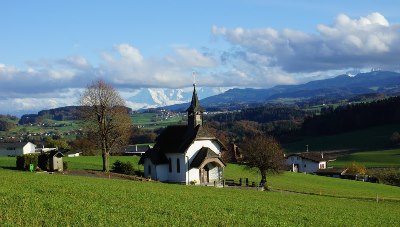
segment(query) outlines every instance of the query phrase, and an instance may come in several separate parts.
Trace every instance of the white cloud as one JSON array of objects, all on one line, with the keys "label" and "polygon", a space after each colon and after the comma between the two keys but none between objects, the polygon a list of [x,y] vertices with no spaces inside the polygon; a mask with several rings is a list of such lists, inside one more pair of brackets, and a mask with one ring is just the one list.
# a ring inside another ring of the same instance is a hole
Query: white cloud
[{"label": "white cloud", "polygon": [[[317,26],[317,34],[303,32],[287,29],[280,31],[275,30],[271,28],[257,29],[250,29],[238,28],[230,29],[215,26],[211,29],[215,36],[224,38],[228,42],[246,52],[247,55],[255,53],[263,56],[270,61],[262,61],[263,66],[272,67],[279,67],[283,70],[292,74],[302,72],[309,72],[352,68],[377,67],[383,68],[397,66],[400,54],[400,24],[391,25],[381,13],[373,13],[367,16],[356,19],[352,19],[343,14],[339,15],[336,20],[332,25],[325,25],[321,24]],[[232,54],[238,57],[245,56]],[[255,62],[255,67],[260,62]]]},{"label": "white cloud", "polygon": [[[220,37],[230,44],[230,49],[219,50],[203,48],[199,50],[188,46],[175,46],[169,54],[157,57],[145,57],[138,48],[133,45],[125,43],[115,45],[112,49],[102,54],[98,65],[93,65],[83,56],[71,56],[61,59],[40,60],[29,59],[26,69],[0,63],[0,112],[5,112],[10,108],[20,111],[70,105],[75,105],[79,95],[78,91],[95,79],[101,78],[111,83],[123,93],[124,97],[134,96],[136,88],[179,88],[190,87],[193,80],[190,72],[196,71],[198,75],[197,82],[200,86],[209,87],[269,87],[280,84],[292,84],[318,78],[319,79],[344,73],[350,70],[367,68],[398,69],[400,52],[400,24],[391,24],[381,13],[372,13],[364,17],[352,18],[343,14],[337,16],[332,24],[317,24],[315,34],[287,28],[280,31],[273,28],[260,28],[256,29],[212,27],[213,37]],[[128,102],[131,107],[146,106],[146,103]]]},{"label": "white cloud", "polygon": [[122,59],[127,61],[128,63],[132,63],[136,65],[142,64],[143,60],[143,57],[138,49],[128,44],[118,44],[120,45],[116,45],[115,48],[121,56]]}]

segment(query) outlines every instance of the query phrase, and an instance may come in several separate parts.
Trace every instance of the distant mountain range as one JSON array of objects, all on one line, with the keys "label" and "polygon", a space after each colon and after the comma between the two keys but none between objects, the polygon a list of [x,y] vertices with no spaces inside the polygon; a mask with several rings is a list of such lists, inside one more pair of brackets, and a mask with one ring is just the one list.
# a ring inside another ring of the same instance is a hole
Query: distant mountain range
[{"label": "distant mountain range", "polygon": [[[267,89],[254,89],[250,88],[242,89],[237,88],[231,89],[223,93],[205,98],[201,100],[201,105],[207,109],[220,108],[227,108],[237,106],[245,106],[250,104],[274,102],[282,102],[286,100],[302,101],[319,98],[331,99],[350,98],[364,94],[379,93],[389,95],[400,94],[400,73],[387,71],[374,71],[366,73],[360,73],[354,76],[348,75],[340,75],[336,77],[328,79],[312,81],[304,84],[296,85],[280,85]],[[184,104],[174,105],[163,107],[170,110],[182,110],[189,104],[185,103]]]},{"label": "distant mountain range", "polygon": [[[126,99],[128,100],[130,106],[134,109],[144,109],[155,108],[172,105],[186,103],[190,101],[192,96],[193,89],[191,88],[178,89],[156,88],[143,88],[138,90],[136,94]],[[200,97],[207,97],[215,95],[222,93],[228,89],[224,88],[217,88],[201,87],[197,87],[197,92]]]},{"label": "distant mountain range", "polygon": [[[201,99],[201,105],[208,111],[227,109],[240,109],[254,105],[258,105],[268,103],[282,103],[310,102],[313,100],[341,99],[354,100],[359,100],[365,98],[381,98],[385,96],[400,95],[400,73],[387,71],[375,71],[366,73],[360,73],[354,76],[348,75],[342,75],[329,79],[312,81],[304,84],[296,85],[280,85],[267,89],[256,89],[248,88],[242,89],[236,88],[227,90],[226,88],[218,88],[196,87],[198,95]],[[128,105],[134,110],[140,109],[145,110],[151,108],[163,108],[175,111],[184,111],[188,106],[192,96],[193,88],[177,89],[146,89],[142,88],[134,95],[127,99]],[[48,118],[56,120],[66,120],[75,118],[74,111],[77,107],[63,107],[59,108],[41,111],[37,114],[25,115],[21,116],[21,123],[32,123],[41,118]]]}]

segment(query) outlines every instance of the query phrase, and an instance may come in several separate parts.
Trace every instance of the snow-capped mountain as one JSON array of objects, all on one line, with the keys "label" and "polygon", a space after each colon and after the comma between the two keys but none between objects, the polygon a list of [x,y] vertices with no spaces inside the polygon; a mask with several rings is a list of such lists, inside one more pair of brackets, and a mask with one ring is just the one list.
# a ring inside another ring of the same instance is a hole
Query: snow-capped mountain
[{"label": "snow-capped mountain", "polygon": [[[179,89],[155,88],[144,88],[137,90],[131,97],[126,98],[128,107],[132,108],[134,110],[142,109],[147,108],[154,108],[184,103],[190,102],[192,96],[193,90],[192,86],[187,88]],[[197,93],[200,99],[215,95],[220,94],[224,92],[230,88],[220,88],[200,87],[196,87]]]}]

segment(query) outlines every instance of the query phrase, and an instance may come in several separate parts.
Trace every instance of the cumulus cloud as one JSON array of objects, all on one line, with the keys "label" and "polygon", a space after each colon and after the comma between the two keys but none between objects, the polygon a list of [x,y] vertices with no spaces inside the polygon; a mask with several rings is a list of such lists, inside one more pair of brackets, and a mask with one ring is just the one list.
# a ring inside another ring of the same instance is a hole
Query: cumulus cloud
[{"label": "cumulus cloud", "polygon": [[[350,68],[358,68],[373,67],[388,68],[399,67],[398,62],[400,54],[400,24],[391,25],[381,13],[373,13],[365,17],[361,17],[357,19],[353,19],[343,14],[339,15],[333,24],[329,25],[321,24],[317,26],[317,34],[287,29],[280,31],[270,28],[252,29],[236,28],[230,29],[222,27],[213,26],[212,32],[216,37],[221,37],[233,45],[239,47],[246,53],[253,53],[264,56],[265,60],[260,62],[263,66],[272,67],[279,67],[283,70],[290,73],[312,72],[328,70],[334,70]],[[232,55],[237,57],[244,56],[233,52]]]},{"label": "cumulus cloud", "polygon": [[[111,50],[102,53],[99,64],[94,65],[83,56],[70,56],[60,59],[49,59],[43,60],[29,59],[25,69],[0,63],[0,112],[7,112],[7,109],[24,110],[35,108],[39,109],[67,105],[74,105],[79,95],[79,91],[92,81],[99,78],[104,79],[123,92],[125,97],[133,97],[138,88],[177,88],[190,87],[192,80],[191,71],[198,71],[198,85],[206,87],[269,87],[281,84],[291,84],[338,75],[353,69],[374,68],[399,69],[400,43],[400,24],[391,24],[381,13],[372,13],[364,17],[354,18],[341,14],[330,24],[318,24],[314,34],[288,28],[280,30],[269,28],[250,29],[242,28],[229,28],[213,26],[211,31],[213,35],[226,41],[229,49],[218,50],[205,48],[199,49],[186,46],[175,46],[167,55],[154,57],[145,57],[139,48],[127,43],[115,44]],[[139,104],[127,102],[132,108]]]},{"label": "cumulus cloud", "polygon": [[114,47],[115,52],[111,53],[104,53],[103,56],[104,63],[100,67],[103,75],[108,75],[110,80],[118,86],[133,87],[156,87],[177,88],[189,86],[192,80],[190,79],[192,71],[196,69],[201,70],[205,70],[216,66],[215,59],[200,52],[196,49],[185,47],[178,47],[169,55],[159,58],[152,58],[144,59],[139,50],[127,44],[121,44]]},{"label": "cumulus cloud", "polygon": [[[113,50],[102,54],[102,60],[99,65],[93,65],[85,58],[81,56],[73,56],[62,59],[29,61],[26,68],[18,68],[10,65],[0,64],[0,97],[1,103],[0,112],[7,112],[7,108],[19,111],[47,106],[47,108],[54,107],[57,102],[58,106],[67,105],[74,105],[79,96],[77,92],[71,94],[70,89],[75,91],[85,87],[93,80],[101,78],[111,83],[116,89],[125,90],[130,96],[135,96],[134,88],[150,87],[155,88],[178,88],[190,86],[192,82],[191,71],[196,70],[205,70],[218,66],[213,56],[209,56],[195,49],[187,47],[177,47],[168,55],[157,58],[144,58],[139,49],[129,44],[119,44],[114,46]],[[205,79],[211,85],[214,79],[209,75],[204,75]]]}]

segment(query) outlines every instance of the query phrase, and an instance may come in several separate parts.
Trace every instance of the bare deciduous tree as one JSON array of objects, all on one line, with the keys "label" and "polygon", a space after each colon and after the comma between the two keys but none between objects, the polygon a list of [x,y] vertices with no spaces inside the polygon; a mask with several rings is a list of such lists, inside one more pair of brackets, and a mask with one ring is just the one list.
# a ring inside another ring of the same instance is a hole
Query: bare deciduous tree
[{"label": "bare deciduous tree", "polygon": [[259,170],[261,175],[261,180],[260,185],[266,189],[267,189],[267,172],[278,173],[283,169],[284,165],[284,155],[280,145],[276,140],[272,137],[262,135],[258,135],[252,138],[245,139],[244,143],[242,143],[241,147],[243,151],[244,160],[249,168],[255,168]]},{"label": "bare deciduous tree", "polygon": [[111,150],[127,143],[130,133],[132,123],[129,114],[128,109],[124,106],[125,102],[116,90],[112,86],[101,80],[95,81],[86,88],[80,99],[80,105],[84,107],[81,111],[81,116],[85,121],[85,129],[93,135],[98,145],[102,152],[103,164],[103,171],[108,172],[109,170],[109,157]]}]

